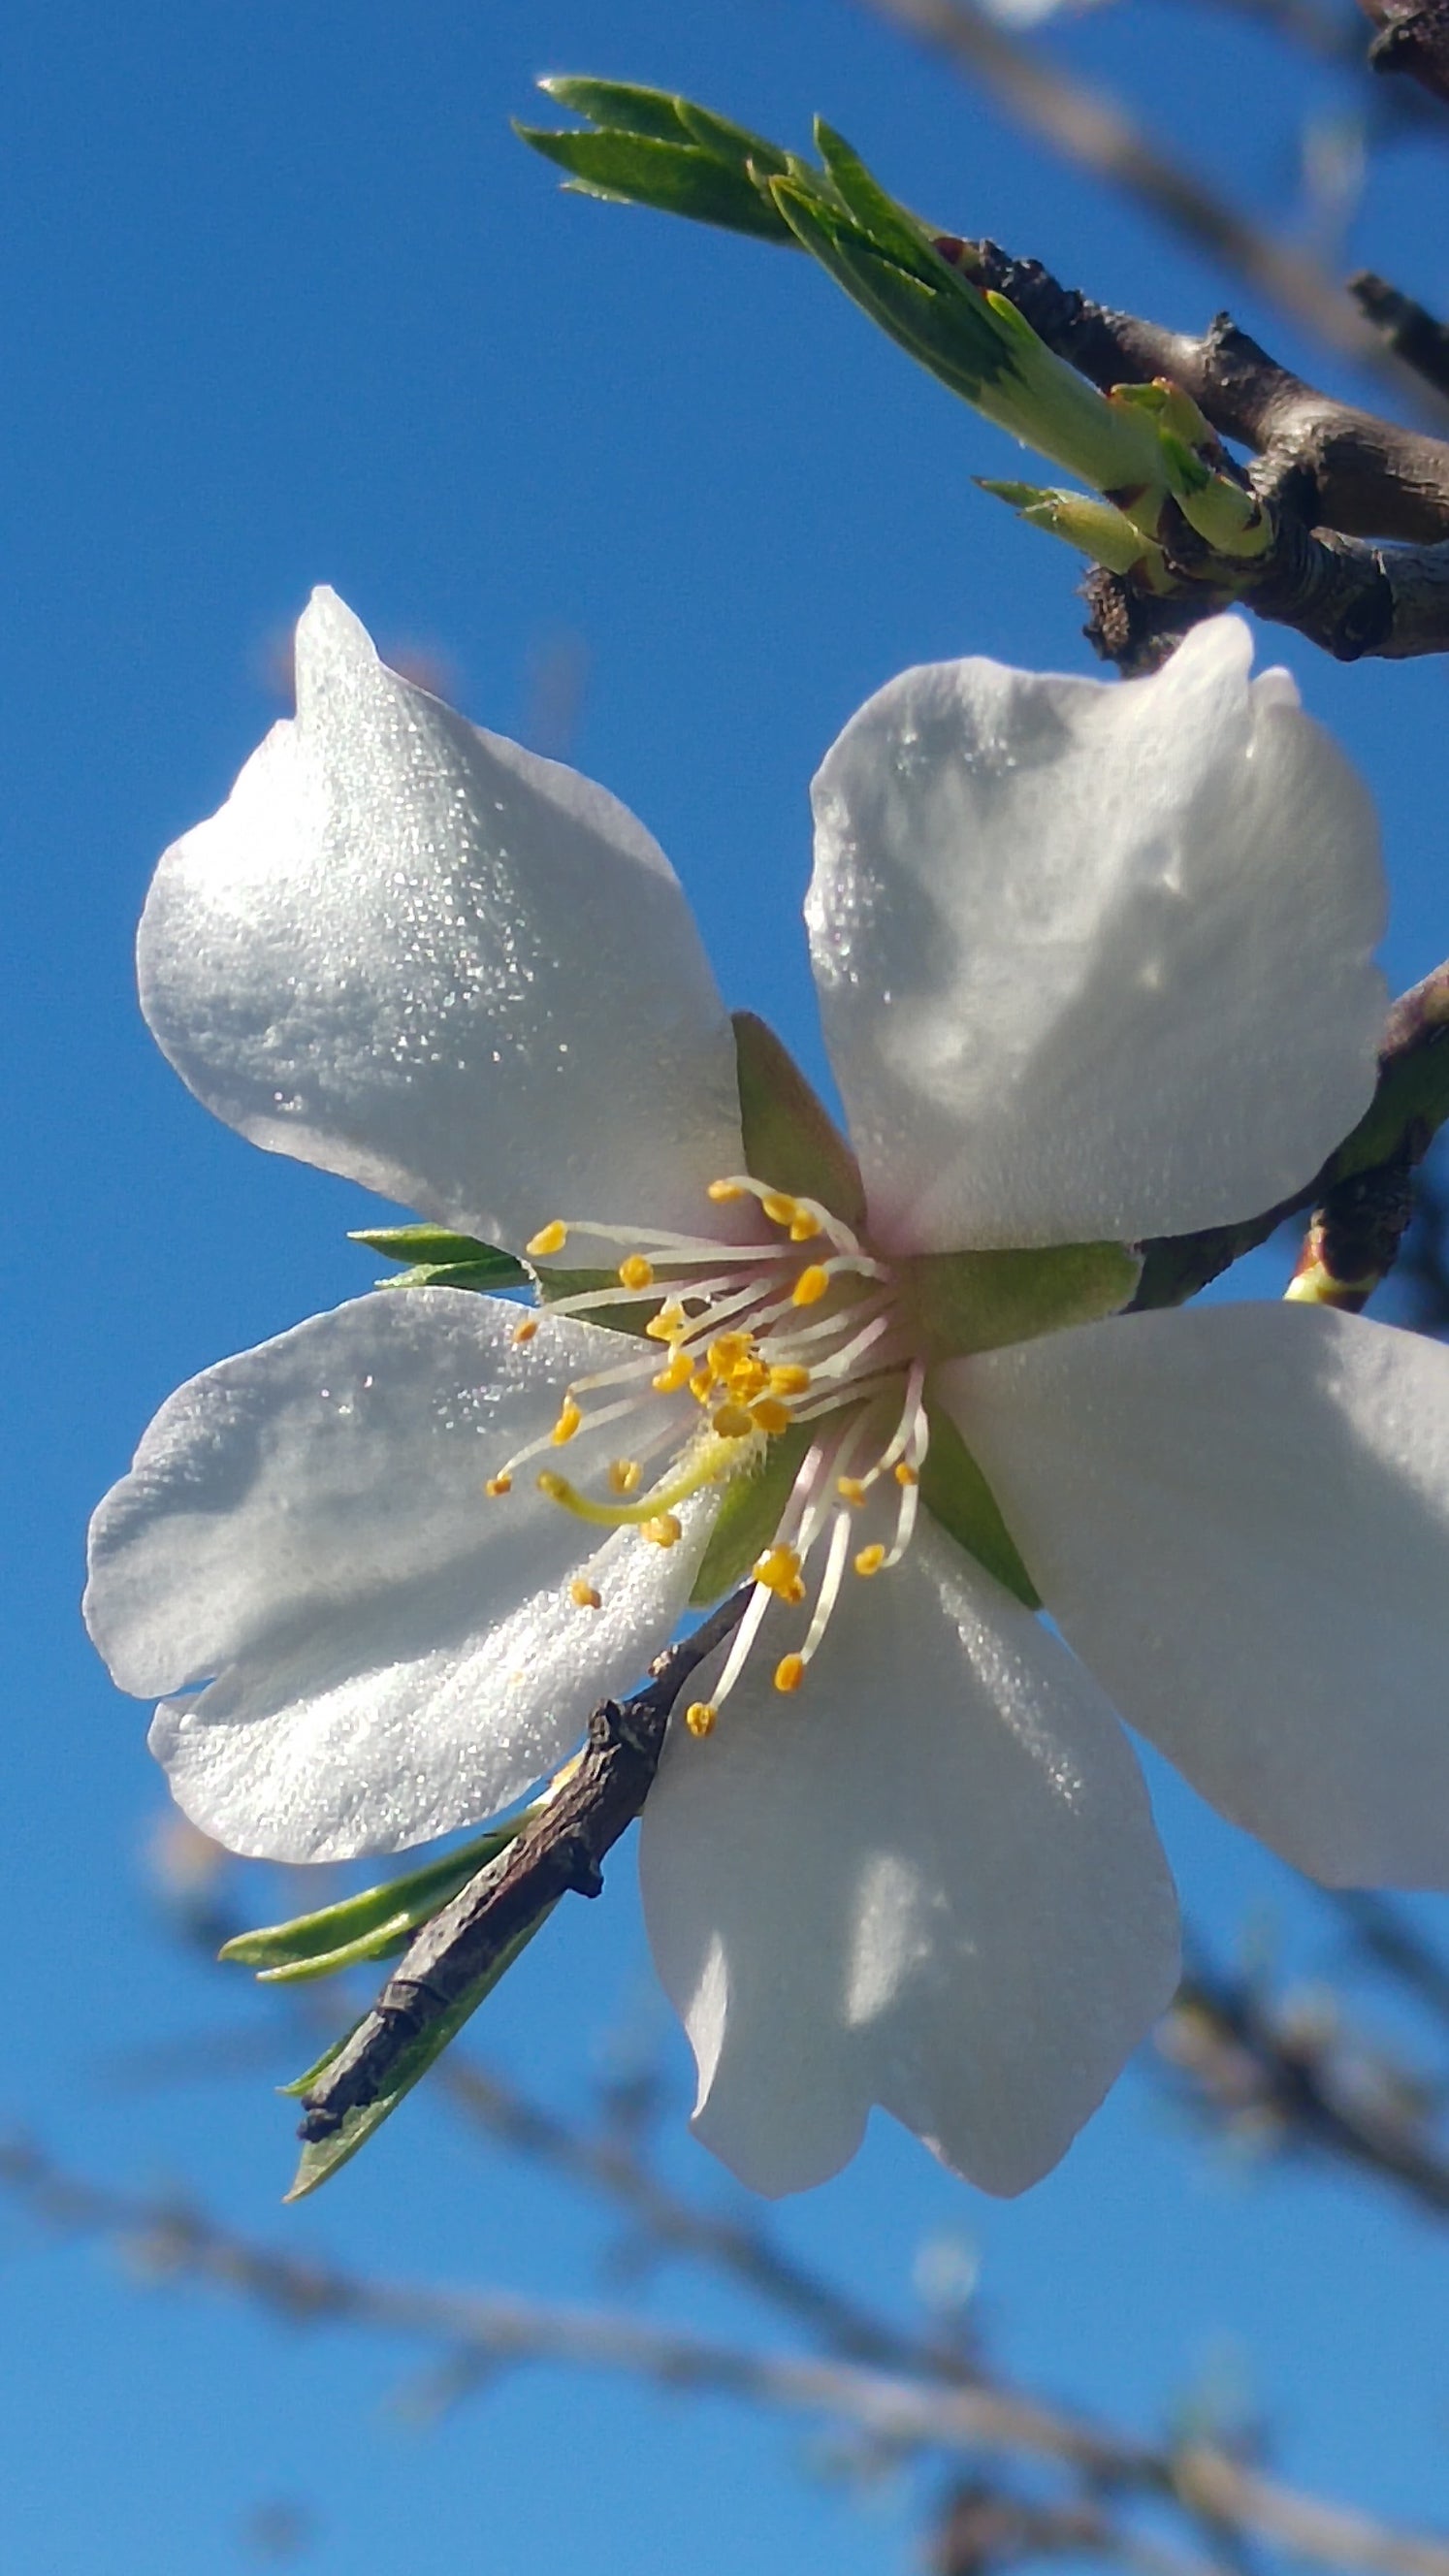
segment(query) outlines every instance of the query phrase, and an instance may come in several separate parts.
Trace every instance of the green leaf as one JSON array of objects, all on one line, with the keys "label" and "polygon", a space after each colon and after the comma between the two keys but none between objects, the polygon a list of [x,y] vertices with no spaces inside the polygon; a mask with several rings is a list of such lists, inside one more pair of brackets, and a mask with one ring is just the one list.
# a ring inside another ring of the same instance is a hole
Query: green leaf
[{"label": "green leaf", "polygon": [[376,1284],[383,1290],[414,1287],[451,1288],[485,1294],[494,1294],[507,1287],[528,1284],[529,1274],[520,1264],[505,1275],[492,1260],[478,1263],[424,1264],[383,1279]]},{"label": "green leaf", "polygon": [[727,1487],[690,1595],[690,1607],[703,1608],[724,1597],[748,1572],[773,1539],[793,1484],[814,1437],[812,1426],[798,1424],[771,1441],[766,1458],[756,1473],[739,1475]]},{"label": "green leaf", "polygon": [[1030,1611],[1044,1606],[1008,1529],[986,1479],[948,1412],[928,1402],[929,1447],[920,1472],[920,1500],[942,1528]]},{"label": "green leaf", "polygon": [[691,139],[713,156],[745,173],[753,168],[768,177],[789,175],[798,165],[796,157],[749,130],[688,99],[678,98],[674,103],[681,122]]},{"label": "green leaf", "polygon": [[902,1312],[911,1316],[912,1345],[933,1361],[998,1348],[1119,1312],[1133,1295],[1143,1270],[1139,1253],[1114,1242],[1036,1248],[916,1255],[899,1260]]},{"label": "green leaf", "polygon": [[[290,2203],[310,2194],[355,2156],[439,2057],[542,1926],[553,1909],[550,1905],[509,1944],[488,1970],[448,2010],[426,2028],[394,2061],[385,2090],[376,2101],[345,2114],[338,2129],[326,2139],[304,2143],[293,2184],[284,2198]],[[285,2089],[289,2092],[305,2092],[346,2043],[345,2038],[303,2079]]]},{"label": "green leaf", "polygon": [[375,1886],[318,1911],[275,1925],[237,1934],[220,1949],[221,1960],[255,1968],[260,1982],[289,1982],[332,1974],[350,1965],[383,1957],[403,1947],[412,1933],[441,1909],[478,1871],[505,1849],[538,1811],[536,1804],[484,1835],[411,1873]]},{"label": "green leaf", "polygon": [[768,1024],[751,1012],[732,1014],[746,1168],[751,1176],[783,1191],[816,1199],[853,1228],[859,1228],[865,1216],[865,1188],[856,1158],[798,1066]]},{"label": "green leaf", "polygon": [[618,202],[634,203],[780,243],[789,243],[789,231],[776,213],[769,198],[750,178],[701,148],[618,132],[557,132],[514,125],[522,140],[567,171],[577,190]]},{"label": "green leaf", "polygon": [[678,97],[656,88],[583,76],[557,75],[540,78],[538,88],[565,109],[596,127],[677,143],[693,139],[681,113],[683,104]]},{"label": "green leaf", "polygon": [[815,119],[815,141],[835,190],[875,250],[934,287],[945,265],[935,251],[929,227],[906,211],[880,186],[854,149],[822,119]]},{"label": "green leaf", "polygon": [[404,1276],[383,1284],[402,1285],[441,1284],[484,1290],[527,1284],[529,1273],[524,1265],[504,1249],[430,1224],[412,1224],[398,1227],[352,1231],[348,1238],[387,1259],[412,1265]]}]

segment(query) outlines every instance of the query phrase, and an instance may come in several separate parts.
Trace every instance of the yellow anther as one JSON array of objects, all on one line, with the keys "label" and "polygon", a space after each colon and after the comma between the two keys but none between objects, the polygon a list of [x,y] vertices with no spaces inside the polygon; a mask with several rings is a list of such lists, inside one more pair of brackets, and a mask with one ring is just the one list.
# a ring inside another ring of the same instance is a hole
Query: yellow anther
[{"label": "yellow anther", "polygon": [[775,1395],[788,1396],[803,1394],[809,1389],[811,1382],[811,1371],[798,1363],[773,1366],[769,1371],[769,1387]]},{"label": "yellow anther", "polygon": [[885,1561],[886,1548],[878,1543],[873,1543],[860,1550],[854,1558],[854,1569],[858,1576],[869,1577],[879,1572]]},{"label": "yellow anther", "polygon": [[713,1730],[718,1712],[712,1703],[696,1702],[689,1705],[685,1713],[685,1723],[692,1735],[701,1740],[707,1738]]},{"label": "yellow anther", "polygon": [[777,1690],[783,1693],[792,1693],[800,1687],[806,1669],[804,1657],[797,1651],[783,1657],[777,1665],[774,1675],[774,1684]]},{"label": "yellow anther", "polygon": [[677,1515],[671,1512],[665,1512],[642,1524],[641,1535],[650,1542],[666,1549],[675,1545],[682,1536],[682,1525]]},{"label": "yellow anther", "polygon": [[719,1407],[712,1418],[714,1431],[725,1439],[746,1439],[756,1427],[750,1411],[736,1404],[728,1402]]},{"label": "yellow anther", "polygon": [[797,1551],[787,1544],[777,1542],[757,1560],[752,1570],[754,1580],[785,1600],[793,1599],[800,1580],[801,1562]]},{"label": "yellow anther", "polygon": [[684,1308],[677,1299],[669,1299],[645,1325],[644,1330],[647,1337],[670,1342],[685,1324]]},{"label": "yellow anther", "polygon": [[725,1179],[718,1179],[708,1184],[707,1195],[711,1201],[720,1204],[737,1201],[747,1194],[738,1183]]},{"label": "yellow anther", "polygon": [[763,1362],[754,1358],[746,1358],[738,1363],[726,1373],[730,1394],[738,1401],[747,1402],[766,1391],[770,1384],[770,1372]]},{"label": "yellow anther", "polygon": [[507,1495],[512,1489],[512,1478],[505,1471],[487,1479],[485,1490],[490,1499]]},{"label": "yellow anther", "polygon": [[583,1418],[581,1408],[572,1396],[567,1396],[551,1434],[553,1445],[563,1445],[572,1439],[579,1429]]},{"label": "yellow anther", "polygon": [[539,1329],[540,1318],[531,1314],[524,1317],[514,1330],[512,1337],[513,1343],[518,1346],[526,1345],[535,1337]]},{"label": "yellow anther", "polygon": [[636,1491],[641,1480],[642,1469],[638,1461],[627,1459],[617,1459],[611,1462],[607,1470],[607,1482],[613,1493],[625,1495]]},{"label": "yellow anther", "polygon": [[718,1337],[707,1346],[707,1363],[717,1376],[727,1376],[732,1370],[750,1357],[752,1346],[751,1336],[743,1333],[727,1333]]},{"label": "yellow anther", "polygon": [[618,1265],[618,1277],[621,1284],[630,1289],[645,1290],[653,1284],[655,1275],[652,1264],[642,1254],[630,1254]]},{"label": "yellow anther", "polygon": [[797,1201],[791,1195],[781,1192],[772,1191],[762,1194],[760,1203],[764,1214],[771,1222],[781,1226],[792,1227],[801,1214]]},{"label": "yellow anther", "polygon": [[692,1362],[688,1352],[675,1352],[663,1368],[651,1381],[654,1390],[666,1394],[671,1394],[679,1391],[691,1382]]},{"label": "yellow anther", "polygon": [[714,1371],[705,1363],[692,1371],[688,1378],[689,1390],[699,1404],[705,1404],[712,1393],[716,1382]]},{"label": "yellow anther", "polygon": [[818,1218],[801,1209],[790,1222],[789,1237],[792,1242],[801,1243],[818,1237],[823,1230]]},{"label": "yellow anther", "polygon": [[602,1605],[602,1598],[598,1589],[582,1578],[574,1578],[569,1585],[570,1597],[575,1606],[583,1609],[598,1610]]},{"label": "yellow anther", "polygon": [[748,1418],[754,1428],[770,1437],[777,1437],[789,1427],[792,1418],[787,1405],[775,1396],[765,1396],[750,1406]]},{"label": "yellow anther", "polygon": [[792,1302],[799,1307],[809,1306],[819,1301],[826,1293],[830,1285],[829,1274],[823,1265],[816,1263],[808,1266],[799,1274],[792,1291]]},{"label": "yellow anther", "polygon": [[916,1467],[903,1460],[896,1464],[894,1471],[895,1480],[903,1489],[919,1485],[919,1472]]},{"label": "yellow anther", "polygon": [[841,1498],[850,1505],[857,1507],[865,1503],[867,1491],[864,1481],[854,1476],[846,1475],[837,1479],[837,1490]]},{"label": "yellow anther", "polygon": [[555,1220],[545,1226],[529,1239],[525,1247],[526,1252],[530,1257],[545,1258],[553,1256],[564,1249],[567,1239],[567,1226],[561,1221]]}]

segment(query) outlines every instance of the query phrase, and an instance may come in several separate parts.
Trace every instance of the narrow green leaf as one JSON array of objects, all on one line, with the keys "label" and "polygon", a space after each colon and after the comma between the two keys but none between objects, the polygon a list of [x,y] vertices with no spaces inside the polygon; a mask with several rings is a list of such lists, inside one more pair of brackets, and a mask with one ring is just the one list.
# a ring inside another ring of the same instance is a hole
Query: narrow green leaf
[{"label": "narrow green leaf", "polygon": [[572,184],[580,191],[618,202],[633,203],[788,245],[790,236],[767,196],[750,178],[701,148],[616,132],[557,132],[514,125],[521,139],[569,173]]},{"label": "narrow green leaf", "polygon": [[299,2075],[287,2083],[275,2088],[282,2098],[302,2098],[308,2093],[341,2053],[360,2026],[364,2015],[360,2017],[325,2048],[320,2056]]},{"label": "narrow green leaf", "polygon": [[852,147],[822,119],[815,119],[815,140],[834,188],[877,252],[890,258],[921,279],[934,285],[944,265],[934,250],[929,229],[884,190]]},{"label": "narrow green leaf", "polygon": [[692,140],[723,163],[745,172],[753,168],[767,176],[789,176],[796,158],[763,137],[687,99],[679,98],[674,103],[681,123]]},{"label": "narrow green leaf", "polygon": [[[448,1287],[483,1294],[494,1294],[505,1288],[529,1284],[530,1274],[522,1264],[513,1262],[510,1255],[477,1263],[465,1262],[421,1265],[383,1279],[377,1283],[380,1288]],[[505,1270],[500,1264],[506,1259],[510,1266]]]},{"label": "narrow green leaf", "polygon": [[512,1257],[477,1239],[429,1223],[410,1223],[403,1226],[350,1231],[347,1239],[363,1245],[386,1258],[409,1263],[447,1263],[478,1262],[491,1257],[510,1261]]},{"label": "narrow green leaf", "polygon": [[965,399],[980,405],[987,386],[1012,372],[1012,356],[1001,330],[979,293],[970,298],[950,292],[951,274],[942,263],[940,289],[906,272],[870,250],[860,235],[849,231],[794,182],[775,181],[770,193],[796,238],[879,327]]},{"label": "narrow green leaf", "polygon": [[385,1955],[443,1907],[475,1874],[509,1845],[537,1812],[536,1805],[419,1869],[368,1889],[328,1907],[288,1921],[238,1934],[221,1947],[220,1959],[254,1968],[262,1981],[276,1982],[328,1974],[357,1961]]},{"label": "narrow green leaf", "polygon": [[799,1424],[773,1440],[758,1473],[740,1475],[727,1487],[690,1595],[690,1607],[703,1608],[724,1597],[743,1578],[774,1537],[791,1489],[813,1438],[812,1426]]},{"label": "narrow green leaf", "polygon": [[[293,2183],[285,2197],[290,2203],[309,2195],[356,2155],[439,2057],[554,1910],[549,1906],[506,1948],[489,1970],[444,2014],[428,2026],[394,2063],[385,2092],[375,2102],[346,2114],[337,2131],[323,2141],[305,2141]],[[286,2088],[290,2092],[305,2091],[345,2043],[344,2039],[309,2075],[309,2082]]]},{"label": "narrow green leaf", "polygon": [[482,1290],[527,1284],[529,1273],[519,1259],[501,1248],[430,1224],[412,1224],[398,1227],[352,1231],[348,1238],[388,1259],[412,1266],[390,1285],[445,1284]]},{"label": "narrow green leaf", "polygon": [[683,101],[670,93],[650,87],[583,76],[558,75],[541,78],[536,86],[562,107],[596,127],[674,143],[686,143],[693,139],[682,113]]},{"label": "narrow green leaf", "polygon": [[928,1402],[929,1447],[921,1470],[920,1499],[937,1523],[1029,1610],[1041,1609],[1043,1603],[1006,1525],[986,1479],[949,1414]]}]

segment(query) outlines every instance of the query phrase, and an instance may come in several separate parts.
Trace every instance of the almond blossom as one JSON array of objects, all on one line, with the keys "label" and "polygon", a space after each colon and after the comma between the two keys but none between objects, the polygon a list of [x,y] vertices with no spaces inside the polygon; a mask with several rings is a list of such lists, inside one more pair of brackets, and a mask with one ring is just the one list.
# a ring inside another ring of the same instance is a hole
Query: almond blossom
[{"label": "almond blossom", "polygon": [[676,876],[644,828],[597,785],[469,724],[384,667],[350,611],[319,591],[298,630],[298,715],[266,738],[222,809],[163,857],[139,933],[141,1001],[157,1041],[200,1100],[254,1142],[341,1174],[528,1263],[539,1302],[406,1284],[364,1296],[200,1375],[165,1404],[94,1523],[87,1618],[121,1688],[159,1700],[150,1739],[185,1813],[235,1851],[306,1861],[399,1849],[494,1814],[566,1760],[594,1703],[631,1685],[690,1609],[751,1578],[741,1624],[673,1725],[642,1827],[649,1939],[699,2065],[696,2132],[753,2186],[781,2193],[838,2170],[879,2103],[987,2190],[1017,2192],[1057,2161],[1175,1985],[1176,1904],[1124,1717],[1226,1814],[1324,1881],[1449,1886],[1449,1738],[1440,1703],[1449,1616],[1449,1350],[1363,1319],[1285,1303],[1131,1314],[1142,1240],[1239,1219],[1301,1187],[1368,1105],[1386,996],[1372,959],[1384,897],[1365,791],[1232,618],[1198,627],[1159,675],[1120,686],[961,662],[906,672],[852,719],[820,770],[807,932],[849,1144],[760,1023],[726,1016]]}]

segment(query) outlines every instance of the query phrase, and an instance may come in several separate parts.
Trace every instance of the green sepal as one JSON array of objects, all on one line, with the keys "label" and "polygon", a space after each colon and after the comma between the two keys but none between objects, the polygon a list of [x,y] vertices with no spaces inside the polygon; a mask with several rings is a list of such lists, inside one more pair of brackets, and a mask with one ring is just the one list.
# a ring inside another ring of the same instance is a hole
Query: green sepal
[{"label": "green sepal", "polygon": [[796,1425],[770,1441],[767,1457],[756,1473],[741,1473],[727,1488],[689,1597],[689,1607],[704,1609],[725,1596],[747,1573],[774,1538],[792,1486],[812,1442],[812,1426]]},{"label": "green sepal", "polygon": [[1040,1610],[1043,1602],[1017,1549],[985,1477],[948,1412],[927,1401],[929,1445],[920,1473],[920,1500],[940,1526],[1028,1610]]},{"label": "green sepal", "polygon": [[379,1959],[405,1946],[407,1939],[507,1847],[538,1810],[534,1806],[418,1870],[380,1884],[310,1914],[234,1936],[218,1952],[221,1960],[255,1968],[260,1982],[291,1982],[333,1974],[352,1965]]},{"label": "green sepal", "polygon": [[529,1273],[523,1263],[502,1248],[429,1224],[412,1224],[399,1227],[352,1231],[348,1238],[388,1259],[410,1265],[402,1274],[379,1284],[390,1286],[443,1285],[486,1291],[528,1284]]},{"label": "green sepal", "polygon": [[[356,2155],[438,2058],[542,1926],[553,1909],[550,1904],[508,1945],[487,1971],[448,2010],[426,2028],[393,2062],[384,2092],[374,2102],[346,2113],[338,2129],[325,2139],[305,2142],[286,2201],[292,2202],[309,2195]],[[306,2091],[346,2043],[345,2037],[302,2079],[283,2089],[294,2094]]]},{"label": "green sepal", "polygon": [[769,1025],[752,1012],[733,1013],[741,1120],[747,1169],[751,1176],[787,1193],[814,1198],[855,1230],[862,1224],[867,1202],[857,1159],[793,1058]]},{"label": "green sepal", "polygon": [[569,173],[569,184],[578,192],[617,202],[634,203],[780,243],[791,237],[768,197],[748,176],[695,144],[670,142],[615,130],[575,132],[540,129],[514,123],[521,139]]},{"label": "green sepal", "polygon": [[1095,1242],[1074,1245],[917,1255],[901,1258],[895,1265],[900,1285],[901,1311],[911,1317],[911,1346],[932,1362],[1011,1345],[1118,1313],[1133,1295],[1143,1270],[1140,1252],[1117,1243]]}]

